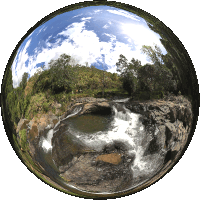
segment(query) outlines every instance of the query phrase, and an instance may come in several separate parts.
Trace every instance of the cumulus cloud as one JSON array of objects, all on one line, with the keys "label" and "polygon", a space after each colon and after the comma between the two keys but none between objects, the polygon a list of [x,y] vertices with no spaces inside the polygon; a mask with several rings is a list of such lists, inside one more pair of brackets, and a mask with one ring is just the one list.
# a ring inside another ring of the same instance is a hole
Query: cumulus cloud
[{"label": "cumulus cloud", "polygon": [[[13,64],[13,86],[16,87],[18,86],[24,72],[28,72],[32,76],[36,72],[38,68],[38,64],[45,62],[46,69],[48,68],[48,64],[51,59],[57,59],[61,54],[65,53],[71,56],[75,64],[79,64],[84,65],[88,62],[89,66],[94,63],[100,62],[104,64],[108,67],[107,71],[112,72],[116,72],[116,63],[119,59],[119,55],[121,54],[125,55],[129,62],[133,58],[138,59],[144,64],[148,63],[147,56],[141,53],[141,49],[142,45],[151,45],[151,46],[155,43],[161,45],[158,35],[143,25],[127,24],[121,24],[121,32],[128,41],[126,44],[118,40],[114,34],[106,33],[102,33],[109,38],[108,42],[102,41],[100,39],[97,35],[94,30],[86,30],[86,22],[90,22],[91,17],[83,17],[80,22],[75,22],[69,25],[62,31],[55,36],[50,35],[45,41],[41,40],[38,44],[38,47],[34,49],[34,53],[31,55],[28,54],[27,50],[31,42],[30,38],[23,47],[19,51],[19,53]],[[108,24],[112,25],[112,22],[108,20]],[[121,15],[126,13],[120,11]]]},{"label": "cumulus cloud", "polygon": [[71,17],[73,18],[78,17],[84,15],[82,14],[82,13],[75,16]]},{"label": "cumulus cloud", "polygon": [[122,10],[106,10],[109,12],[113,14],[120,15],[133,20],[139,21],[141,21],[137,18],[132,14],[126,11]]},{"label": "cumulus cloud", "polygon": [[105,29],[107,29],[109,26],[107,24],[102,27]]},{"label": "cumulus cloud", "polygon": [[18,52],[19,52],[16,59],[15,59],[13,64],[12,67],[12,75],[13,83],[13,87],[17,87],[19,84],[21,82],[23,73],[28,71],[28,69],[25,65],[25,62],[28,61],[29,57],[27,51],[28,47],[30,46],[31,40],[32,39],[29,39],[24,46],[25,47],[21,47]]},{"label": "cumulus cloud", "polygon": [[101,12],[101,10],[94,10],[95,13],[97,13]]}]

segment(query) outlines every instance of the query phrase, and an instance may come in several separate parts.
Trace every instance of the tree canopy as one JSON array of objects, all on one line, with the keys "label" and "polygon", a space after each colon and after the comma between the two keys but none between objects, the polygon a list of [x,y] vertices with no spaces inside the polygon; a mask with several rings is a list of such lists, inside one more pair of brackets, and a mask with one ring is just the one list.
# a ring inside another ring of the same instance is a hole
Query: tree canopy
[{"label": "tree canopy", "polygon": [[142,50],[141,48],[142,53],[146,54],[152,64],[146,64],[142,66],[140,61],[132,58],[129,64],[127,59],[124,55],[120,55],[117,64],[116,62],[117,69],[123,81],[123,86],[126,91],[132,96],[136,93],[143,91],[153,92],[154,91],[165,91],[176,92],[177,88],[177,84],[178,80],[176,71],[168,54],[163,55],[161,49],[157,45],[151,46],[147,46],[143,45]]}]

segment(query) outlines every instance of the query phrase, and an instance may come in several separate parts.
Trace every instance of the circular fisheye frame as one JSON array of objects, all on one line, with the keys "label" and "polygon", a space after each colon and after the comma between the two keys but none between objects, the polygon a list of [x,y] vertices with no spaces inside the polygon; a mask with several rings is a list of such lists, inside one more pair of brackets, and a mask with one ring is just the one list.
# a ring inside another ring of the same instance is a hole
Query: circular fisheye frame
[{"label": "circular fisheye frame", "polygon": [[54,188],[69,195],[85,198],[115,198],[135,193],[154,183],[166,174],[179,160],[188,146],[195,130],[199,112],[199,88],[194,67],[188,54],[181,43],[171,30],[156,18],[141,9],[125,4],[108,1],[90,1],[76,4],[60,9],[46,17],[32,27],[15,49],[7,65],[2,83],[1,102],[3,122],[9,140],[18,156],[31,172]]}]

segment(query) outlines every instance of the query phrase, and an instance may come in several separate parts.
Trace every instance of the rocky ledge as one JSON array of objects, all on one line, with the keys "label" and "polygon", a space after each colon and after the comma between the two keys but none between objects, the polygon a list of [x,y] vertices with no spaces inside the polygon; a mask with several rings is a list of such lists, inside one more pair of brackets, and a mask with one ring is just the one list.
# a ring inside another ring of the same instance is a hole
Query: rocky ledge
[{"label": "rocky ledge", "polygon": [[[129,186],[133,185],[131,172],[130,168],[131,164],[134,160],[134,156],[130,156],[127,152],[126,146],[120,142],[116,141],[108,146],[105,146],[101,152],[95,152],[87,147],[80,141],[71,134],[63,134],[62,129],[66,131],[68,125],[61,121],[58,127],[60,130],[53,136],[52,141],[53,147],[52,152],[52,156],[64,180],[70,184],[83,190],[101,192],[113,192],[128,188]],[[143,156],[146,156],[163,151],[165,158],[165,164],[170,163],[179,156],[187,141],[191,129],[193,116],[190,102],[181,96],[159,100],[139,101],[130,100],[123,103],[129,109],[133,112],[141,114],[141,120],[145,127],[147,135],[150,134],[152,139],[149,143]],[[105,99],[98,99],[90,97],[86,98],[81,98],[72,101],[67,110],[61,117],[49,113],[36,120],[34,119],[30,121],[25,119],[21,119],[18,125],[18,131],[27,128],[27,134],[32,155],[34,155],[34,146],[32,141],[38,141],[38,138],[47,130],[53,128],[58,121],[64,119],[73,112],[76,107],[83,107],[79,115],[91,113],[98,114],[110,114],[112,110],[111,107],[112,103]]]},{"label": "rocky ledge", "polygon": [[164,100],[158,100],[138,102],[139,101],[130,100],[124,105],[133,112],[138,113],[142,115],[141,119],[146,128],[147,134],[150,134],[153,138],[150,143],[145,153],[147,155],[159,151],[159,149],[163,149],[167,152],[165,162],[171,161],[175,159],[180,154],[186,143],[192,126],[192,122],[193,118],[192,109],[191,103],[185,98],[182,96],[172,96]]},{"label": "rocky ledge", "polygon": [[[54,128],[58,121],[62,120],[62,119],[66,118],[66,116],[70,115],[77,106],[82,106],[82,110],[80,114],[94,113],[98,114],[99,113],[104,113],[106,114],[111,112],[111,108],[109,104],[107,99],[102,98],[84,97],[85,98],[81,98],[73,99],[67,108],[67,110],[63,115],[59,116],[58,115],[51,112],[51,111],[46,114],[43,114],[30,120],[24,119],[20,119],[20,120],[17,127],[16,132],[19,138],[19,131],[25,129],[27,130],[27,138],[29,143],[30,151],[31,155],[34,156],[35,152],[35,147],[36,149],[39,141],[39,138],[43,135],[50,129]],[[59,113],[61,105],[61,104],[55,102],[55,105],[56,113]]]},{"label": "rocky ledge", "polygon": [[105,147],[102,152],[93,152],[83,153],[79,155],[74,156],[72,160],[68,164],[58,167],[64,180],[68,182],[69,184],[84,190],[96,192],[114,192],[119,190],[126,185],[131,184],[132,179],[131,178],[131,169],[130,169],[132,161],[134,160],[134,156],[128,156],[125,148],[122,143],[117,142]]}]

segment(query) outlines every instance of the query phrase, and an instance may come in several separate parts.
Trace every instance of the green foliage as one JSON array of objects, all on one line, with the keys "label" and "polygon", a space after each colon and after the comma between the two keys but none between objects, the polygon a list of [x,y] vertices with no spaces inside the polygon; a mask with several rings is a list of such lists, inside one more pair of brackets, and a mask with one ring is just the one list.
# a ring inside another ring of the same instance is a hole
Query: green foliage
[{"label": "green foliage", "polygon": [[133,96],[133,94],[136,90],[137,86],[137,78],[136,76],[137,72],[141,65],[141,62],[139,60],[135,60],[133,57],[130,63],[128,63],[128,61],[125,56],[121,54],[117,63],[116,62],[117,70],[117,71],[121,73],[120,74],[123,84],[123,88],[129,93],[129,95]]},{"label": "green foliage", "polygon": [[150,93],[150,99],[160,99],[164,97],[164,92],[162,91],[152,91],[154,92]]},{"label": "green foliage", "polygon": [[29,73],[25,72],[22,77],[22,79],[20,83],[20,87],[24,90],[26,86],[27,82],[28,74]]},{"label": "green foliage", "polygon": [[150,98],[150,92],[146,91],[141,91],[139,95],[139,100],[149,100]]},{"label": "green foliage", "polygon": [[[69,55],[63,54],[57,59],[49,61],[49,69],[42,67],[43,71],[38,71],[27,81],[28,74],[24,73],[21,82],[17,88],[12,88],[12,70],[8,71],[7,76],[8,78],[6,84],[6,103],[12,121],[17,125],[20,118],[25,118],[30,119],[39,113],[47,113],[50,109],[55,113],[55,109],[53,106],[54,102],[59,102],[62,106],[60,110],[64,112],[68,104],[71,100],[73,98],[89,96],[100,97],[104,96],[108,98],[116,94],[119,95],[129,95],[144,99],[149,98],[148,92],[172,90],[177,86],[173,76],[172,71],[174,68],[171,63],[170,56],[166,56],[160,55],[160,50],[156,45],[154,49],[152,47],[144,46],[143,48],[143,52],[149,55],[149,56],[155,64],[142,66],[140,61],[133,58],[129,63],[124,55],[120,55],[118,62],[116,63],[118,72],[120,72],[120,76],[116,73],[112,73],[97,69],[93,66],[90,67],[71,64],[75,62]],[[161,97],[161,95],[152,93],[151,98]],[[161,63],[161,58],[163,59],[165,64]],[[160,62],[160,67],[156,63]]]},{"label": "green foliage", "polygon": [[44,113],[48,112],[49,109],[53,102],[53,100],[49,99],[47,99],[44,93],[38,93],[31,97],[29,106],[28,106],[25,117],[29,119],[30,118],[31,118],[36,115],[36,114],[40,112],[40,113]]},{"label": "green foliage", "polygon": [[158,67],[156,66],[161,66],[163,62],[162,57],[162,52],[160,48],[156,45],[154,45],[154,48],[150,46],[143,45],[141,50],[142,52],[142,53],[146,54],[149,59],[154,65],[154,66]]},{"label": "green foliage", "polygon": [[69,63],[71,59],[70,55],[62,54],[59,58],[55,60],[51,60],[49,63],[49,68],[51,87],[53,92],[55,93],[59,93],[62,91],[64,91],[69,92],[73,90],[75,83],[75,72],[73,68]]},{"label": "green foliage", "polygon": [[26,129],[21,130],[19,131],[20,141],[21,148],[25,151],[27,148],[27,140]]}]

